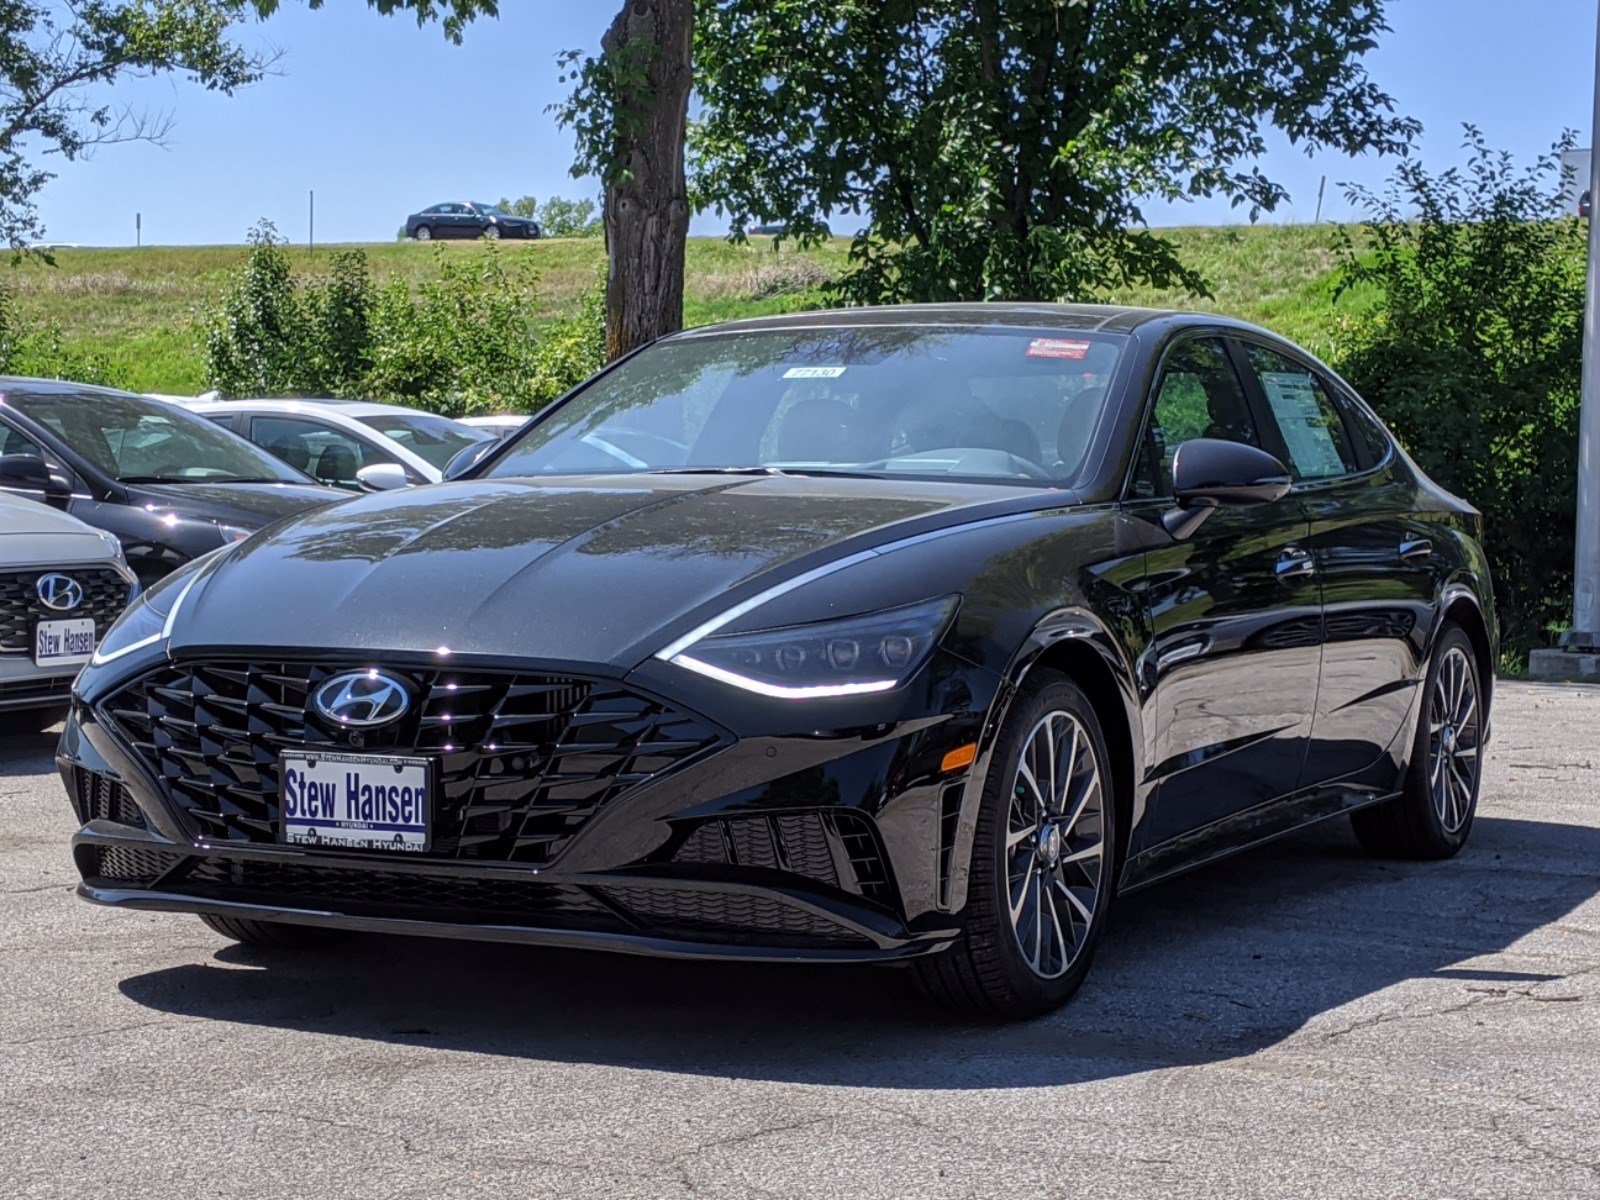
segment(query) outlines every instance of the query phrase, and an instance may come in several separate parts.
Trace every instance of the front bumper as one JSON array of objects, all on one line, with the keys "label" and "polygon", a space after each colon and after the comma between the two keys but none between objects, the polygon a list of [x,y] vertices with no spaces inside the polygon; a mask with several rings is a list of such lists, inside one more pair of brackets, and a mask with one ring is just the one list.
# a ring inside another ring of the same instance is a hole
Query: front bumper
[{"label": "front bumper", "polygon": [[940,663],[930,695],[974,700],[954,712],[927,713],[918,699],[898,719],[799,734],[731,733],[713,750],[608,800],[544,863],[309,849],[227,835],[234,827],[198,827],[122,726],[99,706],[77,703],[62,741],[58,762],[82,826],[72,843],[84,899],[113,907],[240,916],[350,929],[603,949],[651,955],[828,962],[897,959],[939,951],[957,937],[964,889],[957,881],[963,820],[971,821],[966,774],[939,771],[944,753],[976,737],[990,693],[973,691],[976,669],[951,658]]}]

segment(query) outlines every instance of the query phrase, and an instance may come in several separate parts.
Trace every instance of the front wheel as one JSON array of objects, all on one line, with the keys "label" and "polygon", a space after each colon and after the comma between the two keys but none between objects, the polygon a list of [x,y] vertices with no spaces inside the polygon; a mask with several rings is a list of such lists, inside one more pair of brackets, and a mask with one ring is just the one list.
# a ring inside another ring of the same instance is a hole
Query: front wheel
[{"label": "front wheel", "polygon": [[278,949],[296,949],[320,945],[330,940],[331,932],[323,928],[203,913],[198,918],[212,930],[244,945],[261,948]]},{"label": "front wheel", "polygon": [[1112,896],[1115,855],[1115,795],[1104,738],[1092,704],[1077,685],[1057,672],[1039,672],[1014,703],[997,740],[975,832],[964,932],[959,942],[939,956],[915,962],[918,980],[926,994],[942,1005],[990,1017],[1023,1018],[1044,1014],[1071,999],[1088,973]]},{"label": "front wheel", "polygon": [[499,240],[502,236],[501,231],[498,225],[490,225],[483,231],[483,236],[492,240]]},{"label": "front wheel", "polygon": [[1360,844],[1370,853],[1386,857],[1440,860],[1454,855],[1464,846],[1474,821],[1481,777],[1484,712],[1480,677],[1474,647],[1464,630],[1449,622],[1440,631],[1426,677],[1421,712],[1402,791],[1398,797],[1353,813],[1350,821]]}]

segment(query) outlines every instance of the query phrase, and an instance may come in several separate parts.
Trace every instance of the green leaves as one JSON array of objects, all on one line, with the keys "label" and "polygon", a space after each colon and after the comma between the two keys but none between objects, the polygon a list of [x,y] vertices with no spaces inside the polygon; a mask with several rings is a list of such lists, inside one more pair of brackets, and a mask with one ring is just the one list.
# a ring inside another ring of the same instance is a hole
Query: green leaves
[{"label": "green leaves", "polygon": [[1493,152],[1476,129],[1467,128],[1468,165],[1433,176],[1416,160],[1404,162],[1382,193],[1350,188],[1351,199],[1369,211],[1363,246],[1345,239],[1341,290],[1372,290],[1380,301],[1374,318],[1354,328],[1341,365],[1433,478],[1482,510],[1506,647],[1521,657],[1568,617],[1571,600],[1576,460],[1587,225],[1562,213],[1559,154],[1574,145],[1570,135],[1530,168],[1521,171],[1507,154]]},{"label": "green leaves", "polygon": [[851,250],[855,269],[840,285],[843,298],[860,302],[996,298],[1092,300],[1127,282],[1204,292],[1204,283],[1143,227],[1142,199],[1226,196],[1254,217],[1283,201],[1284,188],[1249,164],[1265,149],[1264,130],[1274,125],[1308,149],[1397,151],[1408,143],[1417,126],[1392,114],[1390,100],[1369,81],[1358,59],[1385,28],[1378,0],[742,0],[709,0],[697,9],[696,79],[701,108],[690,138],[693,199],[728,216],[735,239],[752,219],[783,220],[801,244],[823,237],[825,221],[854,213],[867,221]]}]

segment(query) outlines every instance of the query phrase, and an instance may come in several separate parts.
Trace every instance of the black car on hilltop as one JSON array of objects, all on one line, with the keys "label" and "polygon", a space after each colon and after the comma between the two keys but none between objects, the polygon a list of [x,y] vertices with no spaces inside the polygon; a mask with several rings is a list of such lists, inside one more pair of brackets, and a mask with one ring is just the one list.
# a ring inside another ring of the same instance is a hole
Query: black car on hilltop
[{"label": "black car on hilltop", "polygon": [[81,828],[72,841],[83,897],[114,907],[189,912],[236,940],[284,947],[330,927],[604,948],[645,954],[825,962],[904,961],[940,1001],[993,1015],[1026,1016],[1060,1005],[1084,979],[1114,896],[1311,822],[1345,814],[1375,854],[1437,859],[1459,851],[1473,825],[1498,641],[1478,513],[1428,480],[1345,383],[1298,348],[1260,329],[1214,316],[1087,306],[983,304],[809,312],[689,331],[625,357],[531,421],[458,480],[314,510],[178,571],[132,606],[80,677],[60,756]]},{"label": "black car on hilltop", "polygon": [[536,239],[541,237],[541,229],[536,219],[508,214],[492,205],[479,202],[448,202],[434,205],[408,217],[405,226],[406,236],[418,241],[427,241],[439,238],[507,238]]},{"label": "black car on hilltop", "polygon": [[49,504],[116,536],[142,585],[148,587],[175,568],[288,515],[345,498],[349,493],[325,487],[244,439],[179,406],[141,396],[87,385],[35,379],[0,378],[0,491]]}]

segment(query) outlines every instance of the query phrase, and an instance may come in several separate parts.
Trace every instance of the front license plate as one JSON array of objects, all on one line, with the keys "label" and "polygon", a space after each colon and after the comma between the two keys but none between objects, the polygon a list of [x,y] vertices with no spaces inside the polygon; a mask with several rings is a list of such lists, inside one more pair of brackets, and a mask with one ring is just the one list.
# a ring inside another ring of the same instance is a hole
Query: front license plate
[{"label": "front license plate", "polygon": [[279,756],[283,842],[300,846],[421,853],[429,849],[432,781],[431,761],[427,758],[334,753],[285,752]]},{"label": "front license plate", "polygon": [[41,621],[36,626],[34,662],[37,666],[62,666],[89,663],[96,644],[95,620],[88,618],[72,619]]}]

